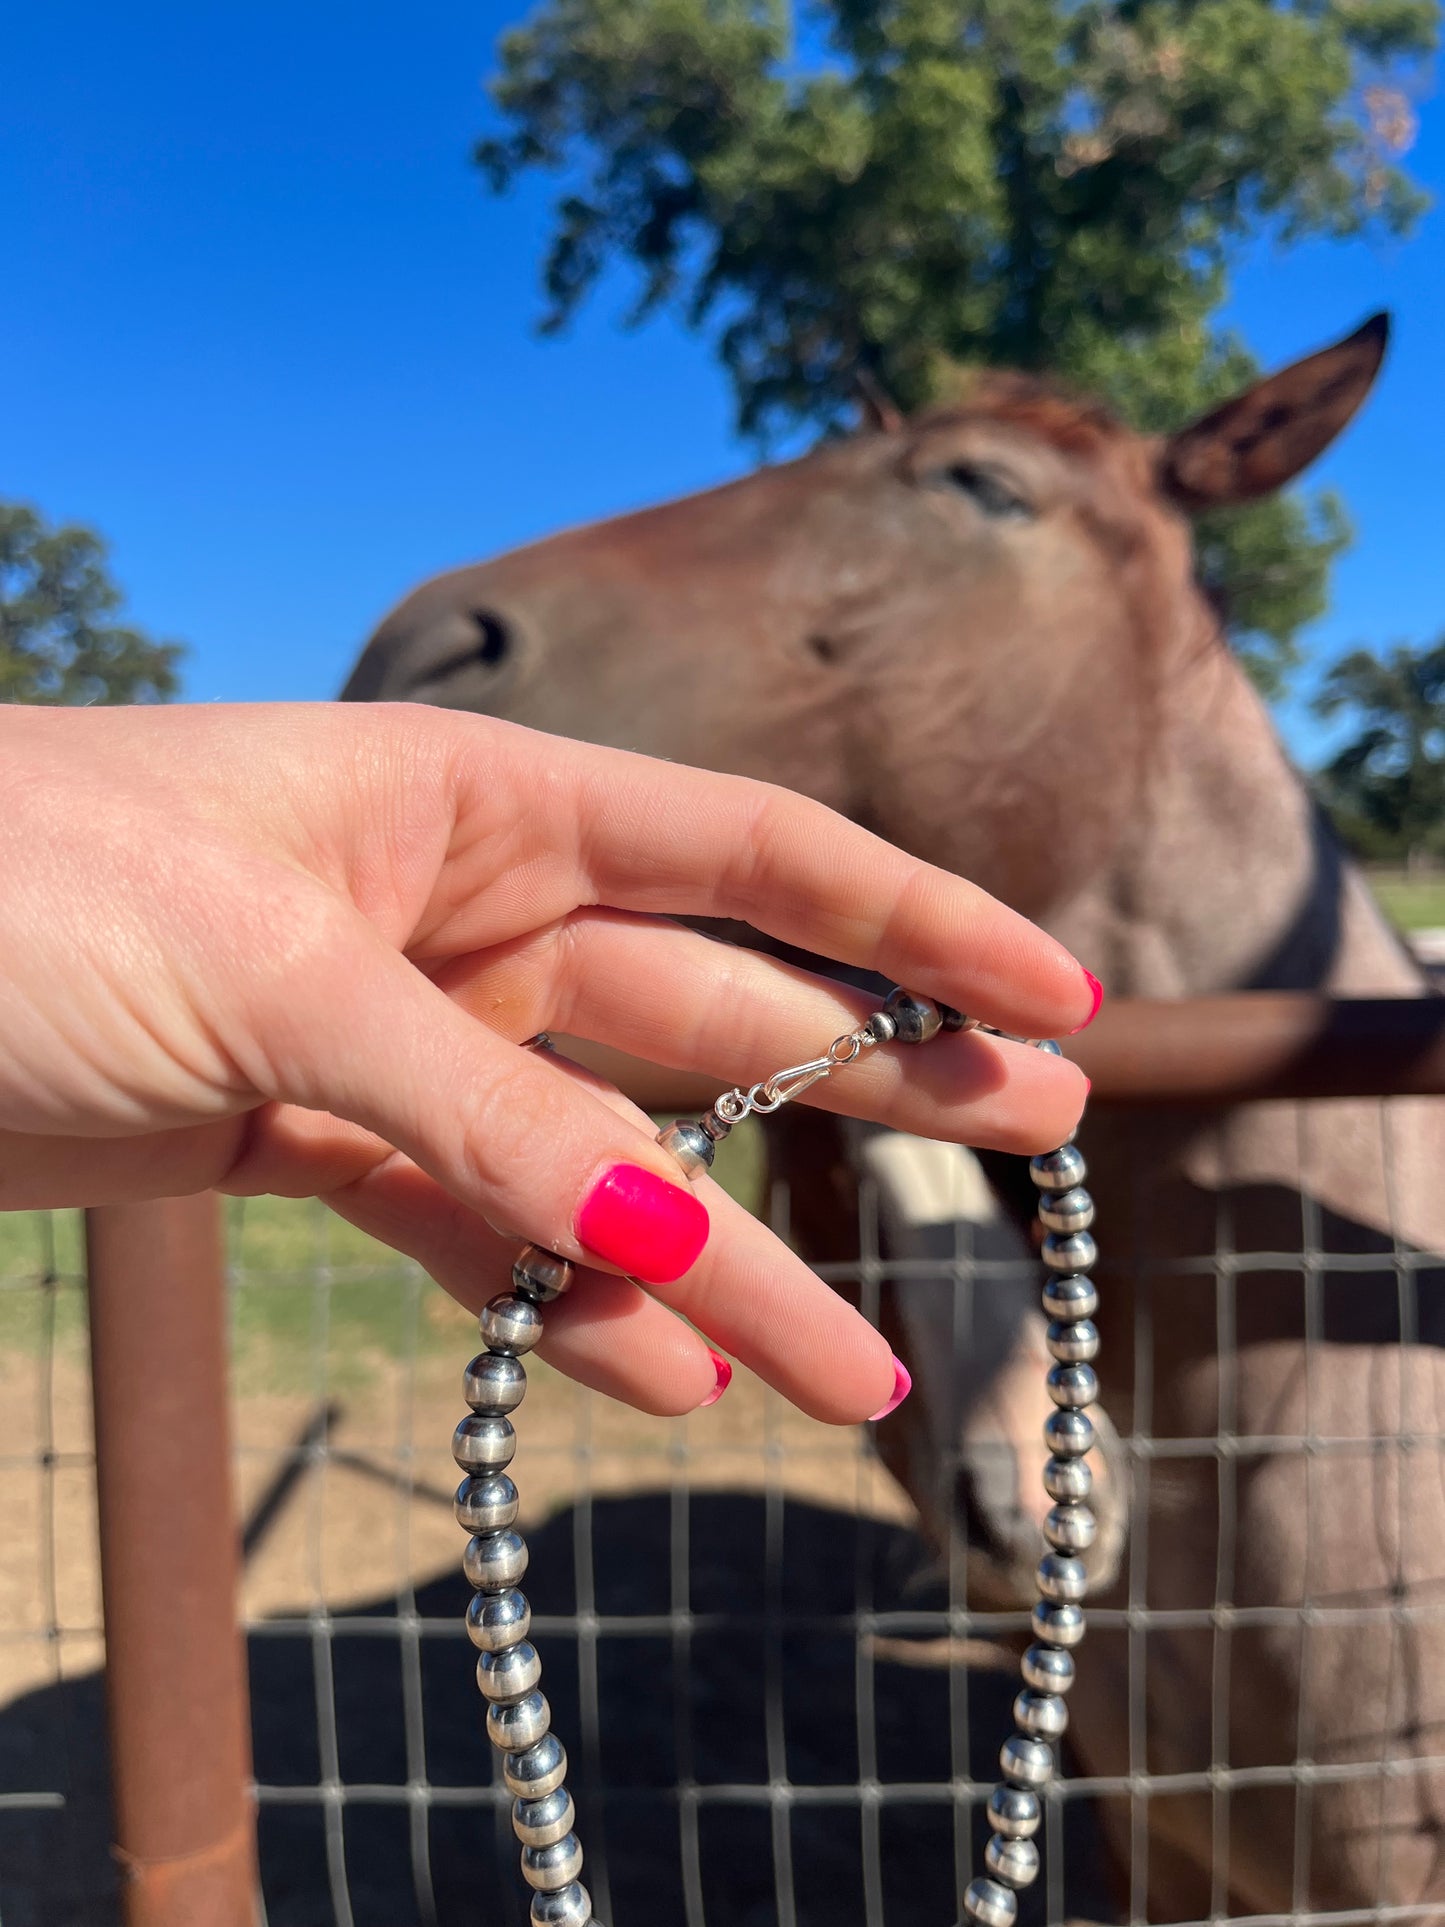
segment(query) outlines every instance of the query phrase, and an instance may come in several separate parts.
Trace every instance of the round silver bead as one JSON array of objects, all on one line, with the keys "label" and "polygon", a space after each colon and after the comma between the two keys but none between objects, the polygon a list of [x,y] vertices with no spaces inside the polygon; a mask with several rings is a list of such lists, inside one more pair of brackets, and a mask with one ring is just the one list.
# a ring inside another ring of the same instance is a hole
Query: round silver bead
[{"label": "round silver bead", "polygon": [[514,1804],[512,1818],[514,1832],[522,1846],[543,1847],[559,1841],[572,1830],[576,1818],[574,1801],[565,1786],[560,1786],[537,1800],[518,1799]]},{"label": "round silver bead", "polygon": [[528,1244],[521,1251],[512,1267],[512,1280],[515,1291],[538,1305],[548,1303],[564,1293],[572,1284],[575,1268],[570,1261],[535,1244]]},{"label": "round silver bead", "polygon": [[539,1800],[562,1786],[567,1771],[567,1758],[564,1747],[554,1734],[548,1732],[544,1737],[525,1749],[507,1754],[503,1760],[503,1775],[508,1788],[518,1800],[529,1802]]},{"label": "round silver bead", "polygon": [[475,1592],[466,1612],[466,1629],[472,1644],[482,1652],[498,1652],[526,1638],[530,1630],[531,1610],[529,1601],[522,1592],[513,1589],[498,1593]]},{"label": "round silver bead", "polygon": [[1042,1476],[1043,1488],[1053,1500],[1061,1502],[1077,1502],[1087,1498],[1092,1488],[1093,1473],[1085,1459],[1052,1457],[1046,1462]]},{"label": "round silver bead", "polygon": [[978,1020],[970,1018],[963,1013],[940,1002],[939,1007],[942,1029],[946,1032],[961,1032],[977,1026]]},{"label": "round silver bead", "polygon": [[1075,1666],[1071,1654],[1055,1646],[1036,1643],[1027,1647],[1020,1664],[1021,1675],[1028,1686],[1041,1693],[1056,1694],[1066,1693],[1074,1682]]},{"label": "round silver bead", "polygon": [[1093,1281],[1087,1277],[1072,1275],[1061,1275],[1048,1277],[1043,1283],[1042,1302],[1044,1311],[1051,1319],[1067,1322],[1092,1318],[1098,1307],[1098,1294]]},{"label": "round silver bead", "polygon": [[541,1678],[540,1656],[531,1642],[523,1640],[499,1651],[481,1653],[477,1663],[477,1683],[484,1697],[494,1704],[509,1705],[520,1701],[535,1690]]},{"label": "round silver bead", "polygon": [[506,1753],[520,1752],[532,1747],[548,1733],[550,1726],[550,1707],[545,1695],[538,1690],[533,1690],[520,1700],[506,1704],[489,1705],[486,1717],[488,1735],[499,1750]]},{"label": "round silver bead", "polygon": [[1051,1152],[1033,1157],[1030,1161],[1030,1174],[1036,1186],[1043,1192],[1064,1192],[1082,1184],[1087,1175],[1086,1162],[1076,1146],[1070,1143]]},{"label": "round silver bead", "polygon": [[488,1474],[464,1478],[458,1487],[454,1499],[455,1516],[464,1529],[472,1533],[489,1533],[512,1525],[517,1517],[519,1498],[516,1486],[507,1474]]},{"label": "round silver bead", "polygon": [[893,1041],[897,1034],[898,1027],[892,1014],[887,1009],[873,1012],[866,1021],[867,1027],[878,1044],[885,1044]]},{"label": "round silver bead", "polygon": [[525,1541],[512,1528],[474,1535],[469,1539],[463,1555],[464,1574],[476,1590],[491,1592],[507,1591],[519,1583],[527,1569],[528,1553]]},{"label": "round silver bead", "polygon": [[1040,1865],[1039,1852],[1033,1840],[1024,1838],[1005,1838],[995,1834],[986,1844],[984,1859],[989,1873],[1008,1887],[1019,1889],[1029,1886],[1037,1877]]},{"label": "round silver bead", "polygon": [[1038,1203],[1038,1217],[1047,1229],[1063,1234],[1087,1230],[1094,1223],[1095,1213],[1094,1201],[1088,1191],[1081,1186],[1073,1186],[1065,1191],[1041,1193]]},{"label": "round silver bead", "polygon": [[1089,1452],[1095,1443],[1095,1429],[1086,1412],[1070,1408],[1058,1410],[1051,1414],[1044,1427],[1044,1440],[1053,1454],[1062,1458],[1078,1458]]},{"label": "round silver bead", "polygon": [[490,1300],[479,1316],[480,1334],[487,1347],[494,1352],[515,1356],[531,1351],[539,1341],[543,1332],[543,1320],[539,1308],[529,1300],[513,1293],[503,1293]]},{"label": "round silver bead", "polygon": [[482,1352],[472,1359],[464,1370],[464,1398],[475,1414],[500,1416],[514,1410],[523,1400],[527,1387],[526,1369],[517,1357],[502,1353]]},{"label": "round silver bead", "polygon": [[1031,1621],[1034,1632],[1039,1639],[1059,1647],[1070,1648],[1082,1642],[1086,1629],[1086,1617],[1078,1603],[1041,1600],[1032,1608]]},{"label": "round silver bead", "polygon": [[1099,1391],[1097,1375],[1089,1364],[1056,1364],[1046,1376],[1046,1389],[1056,1406],[1074,1409],[1085,1407],[1097,1401]]},{"label": "round silver bead", "polygon": [[1071,1503],[1053,1506],[1045,1518],[1043,1530],[1045,1538],[1051,1547],[1064,1552],[1083,1552],[1093,1545],[1097,1535],[1097,1521],[1093,1512],[1086,1506]]},{"label": "round silver bead", "polygon": [[509,1420],[498,1415],[473,1413],[461,1421],[454,1432],[452,1446],[453,1456],[458,1465],[471,1472],[491,1471],[500,1472],[511,1462],[516,1450],[516,1434]]},{"label": "round silver bead", "polygon": [[1018,1786],[1036,1789],[1045,1785],[1052,1779],[1055,1767],[1054,1755],[1051,1747],[1043,1740],[1015,1733],[1005,1741],[1000,1754],[1001,1769],[1006,1780]]},{"label": "round silver bead", "polygon": [[536,1894],[532,1900],[530,1915],[531,1927],[599,1927],[592,1917],[590,1892],[579,1882],[575,1882],[559,1891]]},{"label": "round silver bead", "polygon": [[700,1127],[715,1144],[725,1139],[730,1133],[733,1127],[731,1121],[723,1116],[715,1109],[711,1109],[700,1119]]},{"label": "round silver bead", "polygon": [[977,1923],[977,1927],[1013,1927],[1017,1914],[1017,1898],[1013,1891],[996,1880],[980,1877],[971,1882],[965,1894],[964,1911],[967,1920]]},{"label": "round silver bead", "polygon": [[1087,1590],[1087,1572],[1081,1560],[1070,1555],[1051,1551],[1044,1554],[1038,1565],[1036,1576],[1039,1591],[1045,1599],[1062,1603],[1076,1603],[1085,1597]]},{"label": "round silver bead", "polygon": [[1091,1234],[1085,1230],[1064,1234],[1049,1232],[1043,1240],[1041,1254],[1043,1261],[1051,1270],[1070,1273],[1089,1270],[1097,1261],[1097,1246]]},{"label": "round silver bead", "polygon": [[1024,1788],[1004,1784],[994,1788],[987,1803],[986,1816],[989,1826],[996,1833],[1010,1839],[1030,1838],[1041,1824],[1042,1806],[1036,1794]]},{"label": "round silver bead", "polygon": [[900,988],[893,991],[886,1002],[886,1011],[894,1020],[897,1041],[907,1043],[925,1042],[936,1036],[942,1025],[941,1013],[936,1003],[926,998],[916,996]]},{"label": "round silver bead", "polygon": [[656,1142],[672,1155],[690,1179],[712,1166],[715,1154],[715,1142],[699,1124],[689,1120],[678,1120],[664,1128],[657,1136]]},{"label": "round silver bead", "polygon": [[1017,1695],[1013,1708],[1015,1720],[1022,1731],[1036,1738],[1054,1740],[1062,1736],[1068,1725],[1068,1712],[1065,1700],[1060,1695],[1025,1689]]},{"label": "round silver bead", "polygon": [[544,1847],[524,1847],[521,1856],[521,1867],[524,1880],[535,1890],[547,1892],[563,1890],[578,1880],[583,1864],[583,1850],[576,1834],[569,1832],[561,1838]]},{"label": "round silver bead", "polygon": [[1093,1361],[1099,1351],[1099,1334],[1096,1326],[1088,1317],[1069,1322],[1054,1320],[1048,1325],[1046,1336],[1047,1349],[1055,1360],[1068,1363]]}]

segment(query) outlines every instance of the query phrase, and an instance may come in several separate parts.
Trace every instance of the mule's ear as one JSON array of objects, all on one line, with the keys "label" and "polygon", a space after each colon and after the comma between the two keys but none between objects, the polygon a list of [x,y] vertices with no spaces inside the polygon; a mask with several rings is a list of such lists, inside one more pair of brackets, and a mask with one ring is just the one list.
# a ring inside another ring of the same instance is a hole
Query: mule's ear
[{"label": "mule's ear", "polygon": [[853,373],[853,384],[859,408],[860,425],[863,429],[890,434],[898,433],[904,427],[905,417],[869,368],[860,364]]},{"label": "mule's ear", "polygon": [[1165,494],[1188,513],[1248,501],[1279,489],[1316,458],[1350,420],[1370,390],[1383,358],[1390,327],[1388,314],[1378,313],[1347,338],[1264,379],[1164,441],[1160,474]]}]

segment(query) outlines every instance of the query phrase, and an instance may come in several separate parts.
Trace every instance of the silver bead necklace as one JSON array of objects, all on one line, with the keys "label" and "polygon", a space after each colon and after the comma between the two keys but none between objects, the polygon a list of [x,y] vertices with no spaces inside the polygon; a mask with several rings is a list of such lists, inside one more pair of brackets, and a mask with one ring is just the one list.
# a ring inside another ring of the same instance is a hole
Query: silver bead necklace
[{"label": "silver bead necklace", "polygon": [[[465,1369],[464,1395],[470,1410],[454,1432],[453,1455],[464,1475],[455,1499],[456,1517],[470,1535],[462,1564],[475,1593],[466,1613],[490,1739],[500,1753],[531,1904],[531,1927],[599,1927],[580,1876],[584,1854],[574,1830],[575,1806],[565,1784],[567,1754],[552,1729],[538,1653],[528,1638],[532,1608],[519,1587],[528,1563],[527,1545],[515,1529],[519,1494],[507,1471],[517,1443],[510,1417],[527,1390],[523,1356],[540,1341],[545,1306],[569,1288],[576,1268],[560,1255],[528,1243],[513,1264],[512,1291],[492,1299],[479,1316],[484,1349]],[[1031,1644],[1020,1661],[1024,1685],[1013,1705],[1016,1730],[1001,1747],[1002,1778],[987,1802],[986,1874],[971,1881],[964,1899],[964,1919],[981,1927],[1014,1927],[1018,1891],[1033,1883],[1041,1864],[1034,1837],[1043,1818],[1039,1792],[1056,1774],[1055,1744],[1068,1726],[1065,1697],[1075,1677],[1072,1650],[1083,1638],[1086,1570],[1081,1557],[1096,1537],[1088,1456],[1096,1435],[1086,1409],[1097,1399],[1097,1293],[1088,1274],[1097,1259],[1084,1160],[1072,1141],[1031,1161],[1047,1276],[1042,1293],[1052,1365],[1045,1382],[1055,1409],[1043,1428],[1050,1453],[1042,1480],[1052,1505],[1045,1519]],[[718,1143],[747,1115],[768,1115],[871,1048],[890,1042],[919,1043],[947,1030],[1009,1035],[900,988],[858,1028],[834,1040],[822,1056],[721,1095],[701,1120],[678,1120],[657,1135],[690,1180],[709,1169]],[[1012,1039],[1060,1054],[1052,1040]],[[550,1046],[545,1033],[528,1042],[533,1049]]]}]

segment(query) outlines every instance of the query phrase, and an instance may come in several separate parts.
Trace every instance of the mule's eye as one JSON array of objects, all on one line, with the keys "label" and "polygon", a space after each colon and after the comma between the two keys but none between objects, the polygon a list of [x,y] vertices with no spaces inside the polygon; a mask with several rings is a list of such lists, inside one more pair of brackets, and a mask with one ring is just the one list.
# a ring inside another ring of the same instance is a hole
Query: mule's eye
[{"label": "mule's eye", "polygon": [[1032,519],[1036,512],[1033,506],[1007,478],[994,468],[962,460],[941,471],[938,479],[942,485],[968,496],[984,514],[996,519],[1011,520]]}]

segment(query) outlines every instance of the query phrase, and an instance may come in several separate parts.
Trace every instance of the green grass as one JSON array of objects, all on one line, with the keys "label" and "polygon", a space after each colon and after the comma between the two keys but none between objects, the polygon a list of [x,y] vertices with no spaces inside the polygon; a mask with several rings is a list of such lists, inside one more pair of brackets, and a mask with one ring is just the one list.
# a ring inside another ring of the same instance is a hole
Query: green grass
[{"label": "green grass", "polygon": [[[263,1198],[224,1201],[227,1257],[232,1283],[232,1363],[242,1389],[287,1392],[315,1384],[318,1353],[324,1348],[327,1380],[336,1390],[364,1384],[382,1361],[408,1354],[453,1351],[467,1315],[428,1285],[416,1265],[337,1218],[316,1201]],[[83,1215],[78,1211],[0,1213],[0,1351],[34,1355],[53,1343],[59,1350],[84,1347],[86,1328]],[[715,1174],[732,1195],[754,1208],[761,1194],[763,1145],[760,1131],[740,1131],[720,1148]]]},{"label": "green grass", "polygon": [[1371,869],[1368,879],[1381,905],[1401,929],[1408,931],[1445,926],[1445,873],[1410,876],[1399,870]]}]

